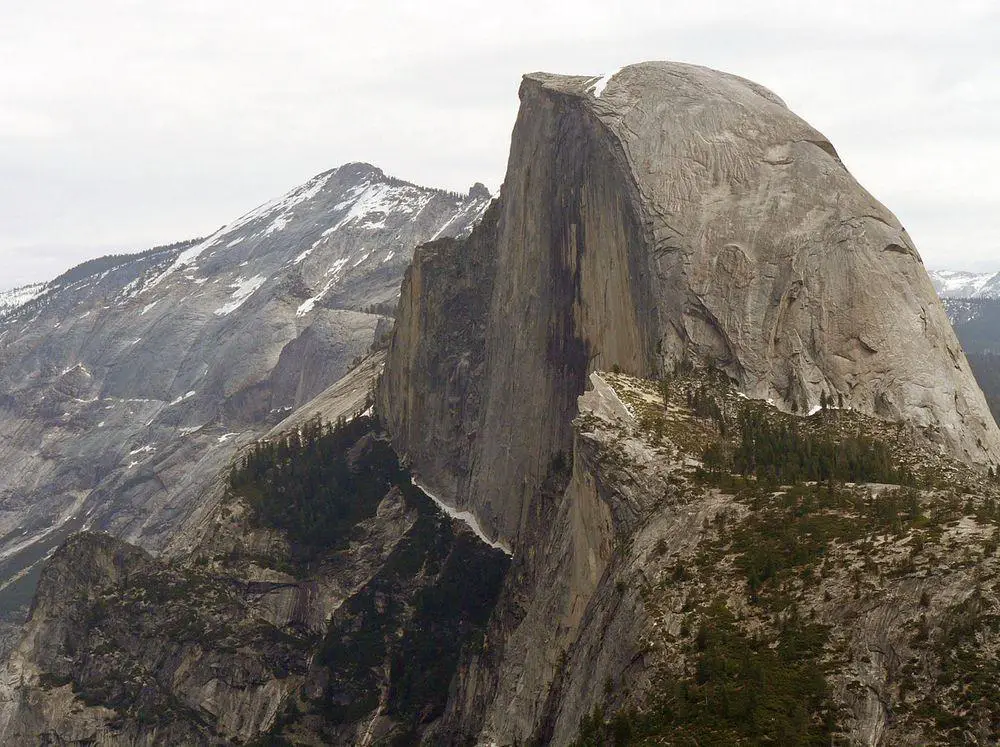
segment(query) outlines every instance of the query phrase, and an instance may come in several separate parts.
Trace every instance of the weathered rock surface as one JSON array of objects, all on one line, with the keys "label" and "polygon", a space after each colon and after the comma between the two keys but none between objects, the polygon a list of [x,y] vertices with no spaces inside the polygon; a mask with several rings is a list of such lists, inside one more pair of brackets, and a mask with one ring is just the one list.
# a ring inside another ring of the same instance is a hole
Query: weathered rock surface
[{"label": "weathered rock surface", "polygon": [[157,553],[176,540],[182,524],[212,510],[204,504],[212,483],[242,443],[259,436],[338,380],[384,331],[414,245],[434,237],[466,233],[491,201],[488,194],[459,195],[397,181],[367,164],[349,164],[320,175],[276,201],[260,207],[205,238],[131,256],[110,257],[86,263],[46,285],[4,296],[0,305],[0,585],[0,611],[16,612],[27,606],[43,557],[73,532],[84,528],[107,531]]},{"label": "weathered rock surface", "polygon": [[[11,738],[130,743],[245,741],[262,735],[308,744],[374,744],[395,739],[457,745],[615,743],[622,734],[659,743],[990,743],[1000,738],[1000,598],[996,595],[999,487],[974,466],[996,462],[1000,437],[909,238],[894,217],[852,180],[830,144],[767,91],[735,76],[673,63],[646,63],[604,78],[527,75],[502,197],[486,210],[471,236],[433,239],[418,250],[406,275],[375,409],[416,479],[452,507],[471,511],[488,535],[514,550],[498,601],[480,598],[479,576],[497,584],[507,561],[421,502],[406,473],[352,536],[350,549],[293,574],[289,542],[280,532],[246,524],[246,505],[217,505],[224,488],[217,469],[204,508],[162,520],[171,540],[164,561],[105,538],[75,539],[50,561],[30,623],[0,681],[0,723]],[[794,431],[832,462],[878,461],[879,474],[907,485],[857,484],[828,476],[785,485],[772,473],[735,465],[745,423],[788,446]],[[303,362],[277,384],[240,386],[222,413],[261,412],[294,390],[297,409],[279,428],[359,405],[381,363],[373,356],[325,392]],[[58,390],[82,399],[91,372],[69,370]],[[335,293],[324,285],[294,308],[305,317]],[[210,247],[188,248],[170,259],[176,276]],[[186,604],[165,615],[162,589],[183,591]],[[385,445],[368,433],[351,450],[353,460]],[[119,611],[112,626],[89,624],[106,601]],[[826,391],[844,405],[805,418]],[[170,714],[170,725],[146,723],[150,704]],[[181,282],[160,268],[149,286]]]},{"label": "weathered rock surface", "polygon": [[[827,392],[855,412],[897,424],[936,451],[975,465],[998,463],[1000,436],[910,237],[896,219],[851,177],[830,143],[763,87],[731,75],[678,63],[644,63],[600,79],[536,74],[525,76],[506,179],[498,201],[467,239],[434,242],[419,249],[406,276],[378,404],[393,441],[423,482],[453,505],[473,511],[488,534],[514,547],[514,562],[488,634],[491,646],[463,667],[446,723],[455,742],[508,743],[535,738],[568,744],[591,708],[616,699],[593,694],[596,682],[626,682],[631,692],[648,690],[650,672],[641,654],[644,624],[638,599],[615,588],[627,571],[645,575],[651,542],[694,554],[701,528],[729,499],[701,495],[694,503],[667,486],[684,459],[665,467],[628,439],[609,451],[634,448],[636,458],[608,462],[572,422],[585,407],[611,418],[598,392],[579,405],[589,373],[606,368],[654,379],[691,362],[722,370],[750,398],[773,401],[784,412],[811,413]],[[674,513],[674,500],[686,505],[682,516]]]},{"label": "weathered rock surface", "polygon": [[[938,484],[934,489],[910,490],[884,485],[799,486],[772,491],[751,483],[738,490],[718,486],[700,470],[703,445],[721,437],[717,427],[685,406],[683,393],[704,386],[699,375],[675,385],[666,407],[654,383],[608,373],[591,375],[593,388],[579,399],[572,470],[562,492],[545,492],[545,500],[555,503],[546,535],[515,561],[487,634],[488,645],[460,669],[442,732],[452,744],[572,744],[589,725],[589,743],[609,744],[629,733],[627,744],[670,743],[691,739],[737,744],[748,732],[725,731],[734,724],[750,730],[763,711],[743,712],[735,699],[762,676],[760,689],[746,698],[791,704],[806,696],[787,683],[820,671],[826,724],[815,729],[844,744],[991,743],[1000,710],[990,689],[1000,681],[1000,598],[997,593],[998,488],[961,463],[941,456],[924,439],[901,437],[897,427],[851,411],[828,411],[803,420],[802,429],[826,438],[863,431],[894,445],[893,457]],[[711,688],[723,666],[707,657],[703,630],[722,626],[728,613],[736,618],[730,702]],[[789,654],[768,678],[755,669],[767,652],[743,670],[737,662],[754,646]],[[720,403],[734,422],[751,401],[723,385]],[[747,583],[755,562],[779,568],[756,589]],[[805,658],[798,624],[822,641]],[[790,417],[763,403],[753,403],[777,421]],[[679,697],[690,698],[687,711],[676,703]]]},{"label": "weathered rock surface", "polygon": [[[894,216],[855,182],[828,141],[766,89],[735,76],[679,63],[645,63],[624,68],[608,80],[535,74],[525,77],[500,204],[469,239],[453,247],[436,244],[418,253],[404,289],[399,324],[391,349],[381,402],[396,444],[427,482],[474,509],[489,529],[515,545],[526,535],[532,496],[554,454],[571,448],[570,423],[588,371],[615,366],[641,376],[658,376],[681,360],[714,360],[751,397],[772,399],[786,410],[805,412],[817,406],[822,391],[840,393],[852,408],[909,423],[964,460],[995,463],[1000,459],[1000,436],[911,240]],[[460,307],[457,314],[442,312],[452,297]],[[471,403],[457,408],[450,403],[462,395]]]}]

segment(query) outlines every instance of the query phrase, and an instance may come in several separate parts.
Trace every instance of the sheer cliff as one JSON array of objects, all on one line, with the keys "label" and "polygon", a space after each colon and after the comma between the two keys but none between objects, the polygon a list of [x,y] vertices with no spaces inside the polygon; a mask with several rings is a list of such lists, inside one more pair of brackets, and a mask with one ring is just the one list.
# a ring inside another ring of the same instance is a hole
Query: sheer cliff
[{"label": "sheer cliff", "polygon": [[[697,552],[699,524],[716,514],[708,492],[671,525],[672,479],[643,459],[603,468],[574,423],[590,372],[608,368],[652,380],[693,365],[722,372],[746,398],[767,402],[790,416],[814,413],[825,400],[873,421],[898,424],[895,438],[913,438],[933,454],[981,469],[998,463],[1000,435],[910,237],[895,217],[854,180],[827,139],[793,113],[772,92],[736,76],[678,63],[643,63],[602,78],[531,74],[524,78],[506,178],[498,200],[468,239],[433,242],[418,249],[407,273],[379,397],[379,412],[396,446],[420,480],[452,505],[473,512],[490,536],[513,547],[514,561],[487,636],[493,644],[464,667],[446,719],[456,742],[504,743],[546,736],[559,745],[571,741],[588,709],[612,702],[621,676],[632,693],[649,688],[649,671],[641,656],[646,635],[643,600],[613,596],[625,566],[646,577],[632,544],[643,533],[684,555]],[[608,698],[591,693],[603,676],[612,683]],[[684,471],[683,457],[666,472]]]},{"label": "sheer cliff", "polygon": [[[439,719],[463,647],[478,645],[509,560],[485,545],[464,525],[450,521],[412,482],[386,441],[376,436],[374,420],[355,409],[354,392],[368,393],[378,366],[366,365],[308,406],[320,418],[356,417],[333,428],[316,428],[314,417],[271,438],[272,449],[248,450],[267,473],[242,464],[239,480],[218,481],[204,498],[214,509],[178,538],[180,546],[160,559],[105,533],[82,532],[68,539],[45,565],[23,636],[0,672],[0,739],[5,744],[359,744],[414,743]],[[287,499],[303,479],[313,481],[296,504]]]},{"label": "sheer cliff", "polygon": [[[436,245],[419,252],[406,281],[382,402],[397,444],[429,481],[478,512],[495,534],[513,542],[524,533],[532,492],[553,455],[570,447],[568,424],[589,369],[614,366],[642,376],[661,373],[680,360],[712,360],[737,381],[748,396],[773,400],[788,411],[806,412],[818,405],[821,392],[838,393],[855,409],[910,423],[961,458],[994,463],[1000,455],[1000,436],[911,240],[899,222],[852,178],[828,140],[788,110],[773,93],[735,76],[674,63],[647,63],[622,69],[608,80],[538,74],[525,76],[504,187],[495,212],[472,237],[457,246]],[[434,294],[444,253],[451,253],[447,274],[473,278],[472,303],[462,303],[461,322],[470,332],[456,346],[440,346],[440,337],[455,334],[454,314],[439,312],[459,294]],[[460,389],[472,404],[448,405]]]},{"label": "sheer cliff", "polygon": [[[68,540],[45,565],[30,619],[12,656],[0,670],[0,738],[11,744],[455,744],[649,745],[666,743],[907,744],[993,743],[999,735],[1000,599],[997,595],[1000,487],[897,425],[833,405],[805,418],[746,397],[716,371],[686,367],[663,381],[595,371],[573,421],[573,456],[554,460],[542,494],[553,507],[536,543],[511,561],[443,512],[417,488],[369,417],[360,417],[315,440],[304,407],[270,441],[283,458],[262,472],[244,465],[237,474],[279,477],[269,511],[255,491],[224,494],[175,551],[160,559],[107,535],[83,533]],[[379,369],[376,358],[307,406],[325,418],[353,411]],[[285,491],[318,470],[337,474],[301,504]],[[346,509],[348,519],[317,535],[313,528]]]},{"label": "sheer cliff", "polygon": [[[531,497],[554,454],[570,449],[569,424],[588,371],[615,366],[641,376],[660,374],[680,360],[714,361],[751,397],[774,400],[785,411],[810,412],[824,392],[840,394],[852,408],[916,426],[944,449],[967,460],[995,463],[1000,455],[1000,436],[910,238],[894,216],[853,180],[830,143],[766,89],[737,77],[685,64],[647,63],[624,68],[606,80],[536,74],[525,76],[504,187],[495,211],[468,240],[455,246],[435,245],[419,252],[407,277],[381,401],[396,444],[428,482],[476,511],[495,535],[516,544],[532,519]],[[477,335],[444,349],[437,342],[457,329],[450,314],[437,312],[448,300],[425,290],[440,282],[432,276],[445,252],[454,256],[446,273],[476,279],[474,303],[463,304],[459,323]],[[459,390],[469,393],[470,406],[447,405]],[[459,434],[442,448],[434,440],[442,433]]]}]

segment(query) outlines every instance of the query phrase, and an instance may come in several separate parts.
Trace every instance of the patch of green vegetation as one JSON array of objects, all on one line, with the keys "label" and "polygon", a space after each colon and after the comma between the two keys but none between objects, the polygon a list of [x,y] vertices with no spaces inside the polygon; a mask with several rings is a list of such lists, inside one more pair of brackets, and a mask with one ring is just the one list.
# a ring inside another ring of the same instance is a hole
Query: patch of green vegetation
[{"label": "patch of green vegetation", "polygon": [[411,723],[423,723],[443,714],[447,693],[463,647],[481,648],[486,625],[500,591],[508,565],[496,552],[486,552],[475,538],[465,533],[455,537],[451,550],[443,562],[435,583],[425,586],[415,597],[413,615],[394,654],[391,667],[390,712]]},{"label": "patch of green vegetation", "polygon": [[264,734],[247,743],[247,747],[294,747],[294,742],[280,736],[272,734]]},{"label": "patch of green vegetation", "polygon": [[734,472],[744,475],[753,475],[770,484],[792,484],[808,481],[874,482],[904,485],[914,484],[914,478],[907,470],[896,466],[890,449],[883,443],[860,432],[836,438],[831,434],[804,432],[793,422],[775,422],[759,409],[748,409],[740,414],[737,426],[738,438],[734,444],[717,442],[704,449],[703,458],[706,469],[712,472]]},{"label": "patch of green vegetation", "polygon": [[461,651],[466,646],[479,646],[509,563],[501,552],[489,549],[467,533],[455,534],[451,523],[421,491],[408,483],[399,486],[409,503],[418,507],[419,518],[374,578],[361,591],[342,605],[313,662],[330,670],[329,685],[317,707],[330,723],[352,723],[376,708],[384,686],[389,685],[387,714],[414,728],[441,715]]},{"label": "patch of green vegetation", "polygon": [[769,586],[781,586],[785,579],[792,576],[805,580],[813,578],[815,566],[828,555],[833,543],[851,543],[861,541],[875,534],[894,533],[899,536],[912,529],[928,527],[934,519],[923,514],[919,492],[909,488],[891,488],[872,493],[865,489],[832,483],[798,484],[774,493],[752,482],[736,492],[736,497],[750,509],[742,521],[720,532],[714,540],[707,542],[696,562],[707,574],[723,556],[734,556],[734,566],[744,575],[751,601],[756,603]]},{"label": "patch of green vegetation", "polygon": [[624,711],[607,721],[599,710],[583,719],[575,746],[584,747],[668,744],[685,745],[715,745],[734,744],[829,745],[834,727],[834,716],[821,658],[827,638],[827,628],[789,616],[783,621],[775,639],[755,638],[743,631],[729,609],[719,601],[705,609],[692,648],[693,670],[681,676],[664,673],[656,686],[656,694],[649,708],[643,711]]},{"label": "patch of green vegetation", "polygon": [[[463,649],[480,645],[509,563],[501,552],[487,548],[469,533],[455,531],[453,524],[411,480],[411,474],[401,467],[389,443],[374,436],[375,419],[361,417],[330,427],[314,421],[299,433],[256,446],[231,475],[231,488],[249,502],[257,522],[282,529],[296,548],[298,561],[344,546],[357,522],[374,513],[380,499],[393,490],[417,516],[414,523],[389,554],[374,577],[340,606],[320,640],[295,637],[277,629],[257,630],[255,636],[297,651],[313,649],[312,668],[326,670],[322,692],[301,697],[268,735],[271,740],[294,739],[298,727],[329,740],[339,739],[337,729],[368,717],[384,699],[385,713],[397,724],[397,730],[385,738],[412,744],[427,723],[441,716]],[[554,468],[569,471],[565,455],[555,455]]]},{"label": "patch of green vegetation", "polygon": [[229,484],[233,493],[247,500],[252,509],[254,523],[283,530],[289,539],[295,561],[308,561],[320,553],[345,546],[358,522],[374,515],[378,505],[392,485],[408,481],[408,473],[401,468],[389,443],[369,436],[376,423],[372,417],[358,416],[349,422],[343,419],[334,425],[323,425],[318,418],[310,421],[299,430],[288,433],[275,440],[258,442],[231,470]]},{"label": "patch of green vegetation", "polygon": [[940,670],[935,687],[917,709],[918,714],[933,719],[937,728],[943,731],[955,728],[969,729],[972,724],[987,724],[993,741],[1000,737],[1000,701],[996,698],[1000,690],[1000,664],[993,653],[1000,642],[1000,613],[978,588],[965,600],[951,607],[947,612],[933,641],[933,649],[940,661]]},{"label": "patch of green vegetation", "polygon": [[53,689],[65,686],[73,681],[69,674],[57,674],[46,672],[42,672],[39,677],[38,686],[42,689]]},{"label": "patch of green vegetation", "polygon": [[[815,623],[842,589],[856,597],[900,578],[969,567],[998,553],[1000,533],[986,525],[1000,521],[996,472],[982,476],[907,435],[904,428],[843,408],[839,401],[823,393],[820,411],[806,418],[782,412],[762,402],[738,397],[723,380],[673,377],[658,384],[662,405],[651,394],[651,384],[613,376],[610,383],[639,418],[639,428],[652,444],[667,438],[682,453],[702,457],[702,468],[680,472],[689,485],[688,500],[713,495],[735,505],[707,523],[693,564],[683,558],[660,568],[658,585],[648,586],[648,603],[685,612],[679,635],[664,633],[667,668],[640,711],[625,709],[612,716],[598,709],[581,721],[578,745],[680,744],[828,744],[835,735],[837,719],[825,685],[824,666],[843,666],[843,652],[827,640],[827,629]],[[1000,642],[1000,613],[989,594],[976,595],[948,612],[940,626],[936,621],[937,597],[918,591],[919,621],[908,623],[907,641],[924,652],[895,673],[900,696],[891,703],[899,716],[927,725],[929,737],[1000,742],[1000,665],[994,661]],[[703,587],[687,579],[719,578],[718,590],[745,588],[750,605],[728,598],[742,616],[738,620],[720,603],[704,608]],[[970,516],[980,525],[972,535],[956,524]],[[798,712],[792,700],[801,692],[804,700]],[[665,557],[669,548],[656,545],[656,556]],[[810,605],[821,596],[826,604]]]}]

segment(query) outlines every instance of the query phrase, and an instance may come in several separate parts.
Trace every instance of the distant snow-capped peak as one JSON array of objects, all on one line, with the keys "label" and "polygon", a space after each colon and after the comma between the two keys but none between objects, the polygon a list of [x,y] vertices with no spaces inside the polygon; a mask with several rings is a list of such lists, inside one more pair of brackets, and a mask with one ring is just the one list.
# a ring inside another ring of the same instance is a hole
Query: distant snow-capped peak
[{"label": "distant snow-capped peak", "polygon": [[266,239],[292,228],[299,240],[309,233],[308,227],[326,223],[328,227],[312,239],[311,247],[299,252],[295,262],[299,263],[327,237],[344,229],[366,232],[393,230],[401,223],[416,219],[429,204],[443,198],[454,201],[455,216],[431,238],[449,234],[452,226],[463,226],[466,233],[481,216],[493,199],[488,190],[477,182],[466,196],[420,186],[387,176],[381,169],[364,163],[351,163],[318,175],[277,199],[262,205],[224,226],[207,238],[181,252],[166,270],[146,284],[144,289],[151,289],[179,271],[189,271],[207,255]]},{"label": "distant snow-capped peak", "polygon": [[0,289],[0,314],[20,307],[41,295],[47,288],[47,283],[36,283],[19,287],[4,291]]},{"label": "distant snow-capped peak", "polygon": [[1000,272],[989,272],[981,273],[965,271],[945,270],[933,270],[928,273],[939,296],[943,298],[1000,298]]},{"label": "distant snow-capped peak", "polygon": [[[389,295],[398,295],[397,275],[401,275],[415,246],[428,240],[468,235],[493,201],[489,190],[478,182],[467,194],[425,187],[386,175],[382,170],[365,163],[351,163],[319,174],[280,197],[250,211],[202,239],[180,242],[134,255],[113,255],[86,262],[50,282],[0,292],[0,319],[6,322],[34,307],[25,305],[40,296],[59,305],[54,291],[70,291],[85,295],[100,284],[107,285],[105,305],[135,307],[137,316],[152,323],[170,311],[171,304],[158,302],[172,297],[183,298],[188,309],[199,308],[202,300],[220,322],[238,310],[291,290],[297,317],[309,317],[323,303],[357,304],[366,299],[368,306],[390,302]],[[367,286],[354,282],[370,276]]]}]

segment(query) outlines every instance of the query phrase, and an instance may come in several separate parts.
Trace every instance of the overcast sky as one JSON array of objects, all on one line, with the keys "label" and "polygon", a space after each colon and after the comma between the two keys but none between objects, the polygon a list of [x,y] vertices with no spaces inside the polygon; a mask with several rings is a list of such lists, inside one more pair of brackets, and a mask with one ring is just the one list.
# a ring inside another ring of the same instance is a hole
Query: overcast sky
[{"label": "overcast sky", "polygon": [[902,219],[929,266],[1000,270],[1000,2],[894,2],[660,2],[505,0],[499,3],[383,0],[174,0],[162,4],[139,0],[2,0],[0,7],[0,288],[51,277],[83,258],[199,236],[327,169],[356,159],[374,163],[390,174],[430,186],[462,190],[479,180],[495,190],[503,179],[520,75],[531,70],[595,75],[646,59],[674,59],[722,69],[762,82],[831,139],[854,176]]}]

